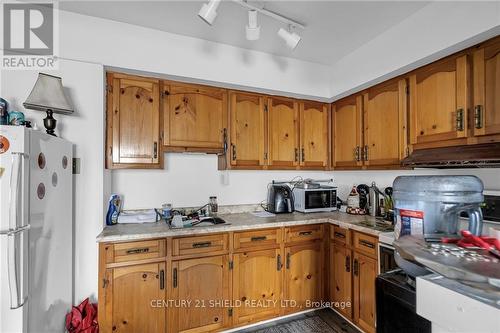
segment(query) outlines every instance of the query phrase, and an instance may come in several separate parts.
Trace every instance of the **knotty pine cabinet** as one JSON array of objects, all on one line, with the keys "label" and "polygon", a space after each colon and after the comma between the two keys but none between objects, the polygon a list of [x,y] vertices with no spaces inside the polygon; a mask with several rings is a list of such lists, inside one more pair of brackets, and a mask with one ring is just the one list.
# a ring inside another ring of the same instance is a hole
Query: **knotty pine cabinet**
[{"label": "knotty pine cabinet", "polygon": [[354,322],[362,329],[366,332],[375,333],[375,314],[376,298],[375,281],[377,274],[377,260],[368,256],[362,254],[357,251],[353,251],[353,290]]},{"label": "knotty pine cabinet", "polygon": [[334,129],[332,147],[333,145],[333,164],[334,168],[341,168],[354,169],[362,167],[361,153],[362,143],[362,95],[354,95],[336,102],[332,105],[333,123],[332,128]]},{"label": "knotty pine cabinet", "polygon": [[163,143],[165,151],[190,151],[213,152],[223,152],[227,139],[227,91],[226,89],[169,81],[163,81],[162,93],[163,99]]},{"label": "knotty pine cabinet", "polygon": [[500,39],[499,38],[487,42],[474,50],[473,55],[473,108],[471,125],[472,129],[471,135],[475,137],[478,143],[483,143],[491,141],[500,141],[499,134],[500,136]]},{"label": "knotty pine cabinet", "polygon": [[295,169],[299,164],[299,109],[297,101],[289,98],[271,97],[268,100],[268,135],[269,139],[268,150],[268,167],[271,169]]},{"label": "knotty pine cabinet", "polygon": [[300,119],[300,165],[301,169],[324,169],[328,167],[329,159],[329,128],[328,124],[329,120],[329,108],[327,104],[315,102],[302,101],[299,103]]},{"label": "knotty pine cabinet", "polygon": [[345,304],[349,303],[352,305],[352,288],[351,277],[352,279],[351,264],[352,258],[350,249],[343,244],[336,242],[332,242],[330,245],[330,297],[331,301],[340,304],[335,309],[343,314],[347,319],[352,320],[352,306],[348,306]]},{"label": "knotty pine cabinet", "polygon": [[470,90],[469,86],[470,76],[470,66],[468,54],[446,58],[417,70],[409,76],[410,88],[410,142],[413,149],[429,148],[465,144],[468,130],[467,112],[470,102]]},{"label": "knotty pine cabinet", "polygon": [[266,97],[261,95],[232,91],[229,93],[230,107],[229,115],[230,123],[230,141],[229,154],[230,166],[234,168],[240,167],[245,169],[256,168],[262,168],[266,163],[267,156],[265,123]]},{"label": "knotty pine cabinet", "polygon": [[229,259],[228,255],[221,255],[208,257],[177,260],[172,262],[172,270],[171,274],[172,286],[170,294],[170,298],[178,303],[183,301],[188,302],[185,306],[181,305],[175,306],[170,313],[170,324],[173,332],[209,332],[216,331],[229,326],[229,314],[226,302],[230,300],[230,288]]},{"label": "knotty pine cabinet", "polygon": [[235,307],[233,314],[233,322],[234,326],[239,326],[279,316],[281,306],[283,275],[282,271],[283,265],[282,256],[280,248],[272,248],[270,249],[251,249],[244,252],[234,254],[233,259],[233,298],[235,302],[241,302],[241,306]]},{"label": "knotty pine cabinet", "polygon": [[284,291],[284,300],[297,302],[293,306],[289,306],[284,309],[285,313],[289,313],[310,309],[310,304],[306,301],[320,301],[322,298],[323,283],[322,279],[323,271],[323,251],[322,242],[318,241],[314,242],[309,242],[285,247],[285,268]]},{"label": "knotty pine cabinet", "polygon": [[115,73],[107,73],[107,114],[106,159],[107,168],[161,168],[163,159],[160,147],[160,97],[158,80]]}]

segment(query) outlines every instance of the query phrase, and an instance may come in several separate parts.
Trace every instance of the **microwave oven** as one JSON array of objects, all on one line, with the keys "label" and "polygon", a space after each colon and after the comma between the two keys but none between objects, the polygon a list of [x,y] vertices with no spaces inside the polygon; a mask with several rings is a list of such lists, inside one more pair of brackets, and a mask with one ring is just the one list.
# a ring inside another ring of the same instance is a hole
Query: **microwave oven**
[{"label": "microwave oven", "polygon": [[305,213],[316,212],[328,212],[337,210],[336,204],[337,200],[337,188],[329,186],[322,186],[318,188],[297,188],[297,187],[293,189],[294,199],[294,210]]}]

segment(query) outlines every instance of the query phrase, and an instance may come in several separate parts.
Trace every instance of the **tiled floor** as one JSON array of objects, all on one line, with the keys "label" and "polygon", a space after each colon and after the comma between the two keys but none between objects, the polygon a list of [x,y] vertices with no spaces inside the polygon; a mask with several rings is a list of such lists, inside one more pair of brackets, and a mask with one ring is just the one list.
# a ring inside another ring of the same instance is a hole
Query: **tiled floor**
[{"label": "tiled floor", "polygon": [[356,328],[331,309],[323,309],[295,316],[248,328],[237,331],[239,333],[361,333]]}]

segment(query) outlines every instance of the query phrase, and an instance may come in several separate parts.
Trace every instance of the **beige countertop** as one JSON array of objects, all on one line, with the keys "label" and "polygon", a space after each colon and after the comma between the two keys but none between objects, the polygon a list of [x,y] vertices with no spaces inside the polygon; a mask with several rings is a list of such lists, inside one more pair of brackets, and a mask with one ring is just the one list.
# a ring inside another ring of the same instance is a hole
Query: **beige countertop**
[{"label": "beige countertop", "polygon": [[248,213],[221,214],[218,216],[226,221],[226,224],[211,226],[200,226],[189,228],[175,229],[171,229],[163,220],[155,223],[131,224],[119,224],[111,226],[106,226],[103,230],[97,237],[97,242],[111,242],[137,240],[178,236],[184,236],[202,234],[270,228],[321,223],[328,223],[378,236],[381,232],[365,226],[359,225],[360,222],[367,222],[375,224],[376,219],[370,216],[357,216],[339,212],[309,213],[307,214],[295,212],[290,214],[279,214],[273,217],[260,218]]}]

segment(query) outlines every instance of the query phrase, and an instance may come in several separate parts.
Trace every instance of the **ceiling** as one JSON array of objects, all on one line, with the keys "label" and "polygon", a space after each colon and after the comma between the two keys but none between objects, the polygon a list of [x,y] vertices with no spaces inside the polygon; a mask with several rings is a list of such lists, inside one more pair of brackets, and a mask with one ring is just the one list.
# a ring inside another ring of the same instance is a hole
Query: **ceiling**
[{"label": "ceiling", "polygon": [[257,41],[246,41],[245,36],[245,26],[247,22],[247,11],[242,7],[230,1],[223,1],[219,7],[217,19],[211,28],[196,16],[204,1],[60,1],[59,9],[136,25],[254,50],[329,65],[333,64],[343,57],[398,23],[429,3],[422,1],[261,1],[247,1],[251,4],[268,9],[305,24],[306,30],[296,30],[303,38],[295,50],[289,50],[277,35],[277,30],[285,25],[259,14],[259,23],[261,27],[261,38]]}]

